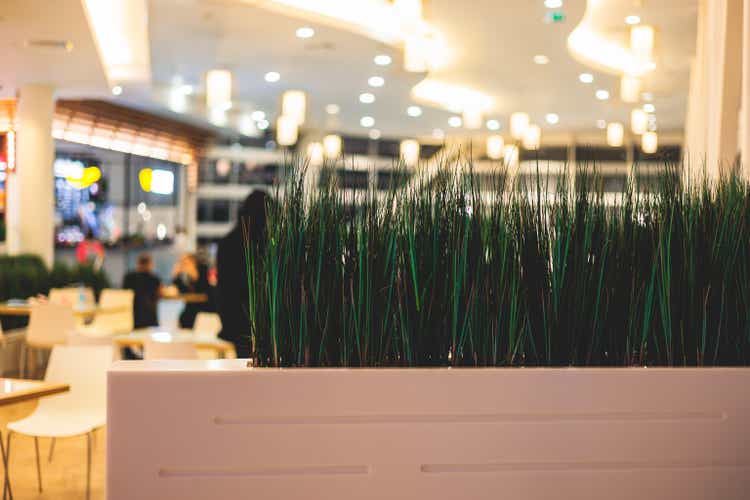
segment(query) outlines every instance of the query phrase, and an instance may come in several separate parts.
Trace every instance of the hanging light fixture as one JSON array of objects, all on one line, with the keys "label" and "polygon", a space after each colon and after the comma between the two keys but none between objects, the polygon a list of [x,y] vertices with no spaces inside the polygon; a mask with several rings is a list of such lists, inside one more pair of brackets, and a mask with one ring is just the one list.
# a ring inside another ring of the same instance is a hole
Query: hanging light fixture
[{"label": "hanging light fixture", "polygon": [[307,150],[307,156],[311,166],[319,166],[323,163],[324,159],[324,149],[323,145],[319,142],[313,142],[308,145]]},{"label": "hanging light fixture", "polygon": [[338,158],[341,154],[342,146],[342,140],[341,136],[333,134],[325,136],[323,140],[323,145],[325,157],[329,159],[334,159]]},{"label": "hanging light fixture", "polygon": [[281,115],[277,120],[277,131],[276,129],[277,144],[281,146],[292,146],[298,141],[298,126],[296,118]]},{"label": "hanging light fixture", "polygon": [[482,128],[483,124],[483,116],[481,111],[477,108],[473,107],[468,108],[464,109],[462,114],[463,118],[463,124],[466,128],[473,129],[478,129]]},{"label": "hanging light fixture", "polygon": [[649,154],[653,154],[657,152],[658,148],[658,137],[656,132],[645,132],[642,137],[642,149],[644,153]]},{"label": "hanging light fixture", "polygon": [[401,141],[400,146],[400,154],[406,165],[411,166],[415,165],[419,161],[420,145],[416,140],[408,139]]},{"label": "hanging light fixture", "polygon": [[206,75],[206,88],[207,106],[210,110],[215,109],[228,110],[231,106],[232,82],[232,75],[230,71],[226,70],[209,70]]},{"label": "hanging light fixture", "polygon": [[624,137],[624,127],[622,123],[612,122],[607,125],[607,144],[612,147],[620,147],[623,145]]},{"label": "hanging light fixture", "polygon": [[512,166],[518,163],[519,156],[519,152],[517,147],[512,144],[507,144],[503,149],[503,155],[504,161],[507,166]]},{"label": "hanging light fixture", "polygon": [[487,138],[486,147],[486,151],[487,157],[493,160],[498,160],[503,157],[505,144],[502,136],[498,135],[492,135]]},{"label": "hanging light fixture", "polygon": [[636,61],[640,64],[645,64],[651,61],[653,56],[655,33],[653,26],[640,24],[631,27],[630,36],[630,45],[631,51]]},{"label": "hanging light fixture", "polygon": [[541,138],[541,130],[539,126],[532,124],[527,127],[522,140],[523,147],[528,150],[538,150],[540,146]]},{"label": "hanging light fixture", "polygon": [[511,115],[510,120],[510,131],[513,138],[517,140],[521,140],[523,138],[527,128],[529,127],[530,119],[527,113],[520,112],[516,112]]},{"label": "hanging light fixture", "polygon": [[298,126],[303,125],[305,121],[306,109],[306,95],[303,91],[297,90],[290,90],[283,93],[282,98],[282,115],[296,120]]},{"label": "hanging light fixture", "polygon": [[639,100],[641,89],[641,81],[639,78],[627,75],[623,75],[621,79],[620,94],[623,101],[627,103],[635,103]]},{"label": "hanging light fixture", "polygon": [[631,128],[632,132],[636,135],[641,135],[647,132],[648,126],[648,115],[643,109],[637,108],[632,110],[631,115]]}]

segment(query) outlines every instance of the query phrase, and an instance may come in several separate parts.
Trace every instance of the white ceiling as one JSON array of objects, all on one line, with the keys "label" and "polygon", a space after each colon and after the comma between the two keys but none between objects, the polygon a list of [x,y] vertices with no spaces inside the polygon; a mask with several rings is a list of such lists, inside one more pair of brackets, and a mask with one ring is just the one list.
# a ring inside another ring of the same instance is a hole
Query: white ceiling
[{"label": "white ceiling", "polygon": [[[449,112],[425,107],[421,118],[407,117],[411,88],[425,76],[402,71],[402,52],[355,33],[290,17],[237,0],[149,0],[152,89],[127,89],[118,100],[166,114],[167,92],[175,76],[197,87],[191,99],[190,120],[206,123],[202,81],[208,69],[223,68],[233,70],[235,86],[230,122],[244,112],[261,109],[273,119],[277,114],[281,92],[294,88],[309,92],[309,126],[319,129],[366,135],[358,120],[365,115],[373,116],[384,137],[429,136],[436,127],[457,135],[471,132],[448,127]],[[506,131],[509,113],[519,110],[527,111],[547,134],[592,131],[598,119],[626,121],[631,107],[618,100],[619,78],[590,70],[572,59],[566,47],[567,36],[583,15],[586,0],[565,0],[566,23],[545,25],[543,0],[429,0],[425,13],[427,20],[443,32],[451,52],[450,64],[429,77],[475,88],[495,97],[495,108],[487,118],[498,118]],[[104,96],[106,85],[79,0],[4,0],[11,8],[0,11],[0,57],[3,67],[0,78],[6,93],[17,83],[39,79],[54,81],[64,94]],[[597,23],[611,38],[626,38],[625,15],[637,11],[644,21],[657,27],[657,70],[647,79],[645,90],[654,93],[660,130],[677,130],[683,127],[689,77],[689,62],[695,46],[696,0],[641,0],[642,8],[634,9],[632,0],[608,0],[613,6]],[[29,49],[22,42],[31,38],[72,40],[76,48],[71,52]],[[294,31],[303,24],[315,27],[316,37],[306,40],[295,38]],[[378,53],[389,53],[395,61],[387,69],[376,66],[371,58]],[[382,89],[368,89],[367,78],[373,75],[383,76],[387,82]],[[367,90],[377,95],[375,104],[360,104],[357,96]],[[594,73],[596,79],[593,85],[581,84],[577,77],[583,70]],[[331,102],[342,107],[339,117],[326,116],[323,108]],[[604,102],[595,100],[594,93],[599,87],[609,90],[613,98]],[[274,84],[264,82],[263,75],[268,71],[279,71],[282,80]],[[560,116],[559,125],[544,124],[544,114],[552,112]],[[550,63],[543,66],[533,64],[534,54],[548,55]]]}]

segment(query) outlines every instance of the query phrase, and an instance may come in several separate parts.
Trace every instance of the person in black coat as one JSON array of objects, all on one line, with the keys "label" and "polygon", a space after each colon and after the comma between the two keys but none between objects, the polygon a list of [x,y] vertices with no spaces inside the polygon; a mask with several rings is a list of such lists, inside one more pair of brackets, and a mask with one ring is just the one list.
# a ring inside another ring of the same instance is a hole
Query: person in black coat
[{"label": "person in black coat", "polygon": [[222,328],[219,337],[235,344],[237,358],[247,358],[252,355],[251,336],[251,328],[248,311],[249,295],[245,249],[250,244],[256,252],[262,251],[266,241],[266,212],[268,196],[264,191],[255,191],[248,196],[239,209],[237,225],[219,242],[216,261],[218,278],[217,291],[218,308],[222,324]]},{"label": "person in black coat", "polygon": [[133,290],[134,292],[133,314],[134,318],[134,328],[138,329],[147,327],[158,326],[158,318],[157,314],[158,304],[161,288],[160,279],[154,273],[154,265],[152,257],[147,253],[142,253],[137,258],[135,271],[127,273],[123,281],[123,288]]}]

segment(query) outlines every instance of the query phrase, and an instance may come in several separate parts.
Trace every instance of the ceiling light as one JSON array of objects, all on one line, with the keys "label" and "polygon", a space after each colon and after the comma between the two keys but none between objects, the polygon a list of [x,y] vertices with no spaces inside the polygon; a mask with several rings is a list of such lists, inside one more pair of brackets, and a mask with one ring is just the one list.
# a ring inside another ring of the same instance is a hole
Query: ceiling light
[{"label": "ceiling light", "polygon": [[648,103],[643,106],[643,110],[648,113],[654,113],[655,111],[655,106],[653,105],[654,104]]},{"label": "ceiling light", "polygon": [[183,92],[179,86],[174,88],[169,91],[168,102],[168,106],[173,112],[183,113],[187,111],[188,103],[187,94]]},{"label": "ceiling light", "polygon": [[492,135],[487,138],[486,147],[486,151],[487,157],[494,160],[498,160],[502,158],[503,154],[504,146],[504,141],[502,136],[498,135]]},{"label": "ceiling light", "polygon": [[594,81],[594,77],[592,74],[588,73],[581,73],[579,76],[579,81],[583,83],[588,84],[592,83]]},{"label": "ceiling light", "polygon": [[328,104],[325,109],[326,113],[331,115],[335,115],[339,113],[340,111],[340,107],[336,104]]},{"label": "ceiling light", "polygon": [[323,145],[324,149],[325,157],[330,159],[334,159],[338,158],[341,154],[342,146],[342,140],[341,136],[335,134],[331,134],[325,136],[323,140]]},{"label": "ceiling light", "polygon": [[292,146],[297,142],[299,129],[297,120],[293,117],[281,115],[283,116],[278,117],[276,124],[276,142],[281,146]]},{"label": "ceiling light", "polygon": [[226,110],[222,108],[218,107],[209,108],[209,121],[213,124],[217,126],[222,127],[226,125],[227,119]]},{"label": "ceiling light", "polygon": [[609,146],[614,147],[620,147],[623,145],[624,133],[624,127],[622,123],[613,122],[607,125],[607,142]]},{"label": "ceiling light", "polygon": [[642,137],[642,148],[644,153],[649,154],[653,154],[657,152],[658,148],[658,135],[654,132],[645,132]]},{"label": "ceiling light", "polygon": [[533,60],[535,64],[541,65],[545,65],[549,63],[550,61],[548,57],[544,55],[538,54],[533,57]]},{"label": "ceiling light", "polygon": [[391,64],[392,60],[391,56],[390,56],[386,54],[380,54],[374,57],[374,63],[379,66],[387,66]]},{"label": "ceiling light", "polygon": [[529,125],[530,119],[527,113],[520,112],[516,112],[511,115],[510,120],[510,129],[512,137],[517,140],[521,140],[522,139],[526,129]]},{"label": "ceiling light", "polygon": [[369,138],[372,140],[378,140],[381,138],[381,134],[380,130],[376,129],[371,129],[368,133]]},{"label": "ceiling light", "polygon": [[606,120],[600,119],[596,121],[596,124],[597,128],[601,129],[605,129],[607,127],[607,123]]},{"label": "ceiling light", "polygon": [[262,119],[264,120],[259,120],[257,123],[257,128],[260,130],[265,130],[269,128],[270,124],[270,122],[266,119]]},{"label": "ceiling light", "polygon": [[400,146],[400,154],[402,158],[406,165],[411,166],[415,165],[419,161],[420,144],[415,140],[408,139],[401,141]]},{"label": "ceiling light", "polygon": [[623,102],[630,103],[634,103],[638,101],[641,87],[641,81],[639,78],[627,75],[623,75],[621,79],[620,96]]},{"label": "ceiling light", "polygon": [[438,128],[434,128],[432,132],[432,137],[439,140],[443,140],[445,137],[445,133],[442,129]]},{"label": "ceiling light", "polygon": [[584,20],[568,37],[567,44],[569,50],[578,61],[594,67],[599,66],[611,72],[636,76],[640,76],[652,71],[657,67],[653,60],[642,60],[629,48],[607,38],[592,27],[590,21]]},{"label": "ceiling light", "polygon": [[481,128],[483,124],[483,116],[481,110],[474,108],[468,108],[463,110],[462,117],[463,123],[466,128],[472,129],[476,130]]},{"label": "ceiling light", "polygon": [[409,106],[407,109],[407,114],[411,117],[418,117],[422,115],[422,110],[423,109],[418,106]]},{"label": "ceiling light", "polygon": [[419,28],[419,32],[410,34],[404,38],[404,69],[408,72],[416,72],[421,73],[436,69],[445,66],[448,59],[447,55],[449,52],[445,41],[442,35],[434,29],[425,28],[426,24],[421,22]]},{"label": "ceiling light", "polygon": [[258,110],[252,112],[250,116],[252,120],[257,121],[265,120],[266,116],[265,112]]},{"label": "ceiling light", "polygon": [[641,22],[641,18],[639,16],[635,15],[628,15],[625,19],[626,24],[631,25],[636,25],[640,23]]},{"label": "ceiling light", "polygon": [[561,8],[563,5],[563,1],[561,0],[545,0],[544,3],[545,7],[552,9],[557,8]]},{"label": "ceiling light", "polygon": [[123,89],[121,86],[117,85],[112,87],[111,91],[113,95],[118,96],[122,94],[123,90]]},{"label": "ceiling light", "polygon": [[540,146],[541,138],[541,130],[539,126],[532,124],[527,127],[524,133],[522,141],[523,147],[528,150],[538,150]]},{"label": "ceiling light", "polygon": [[274,83],[279,81],[280,79],[280,75],[278,72],[272,71],[267,73],[264,76],[265,81],[270,83]]},{"label": "ceiling light", "polygon": [[307,150],[307,156],[311,166],[319,166],[323,163],[324,159],[324,149],[323,145],[319,142],[313,142],[308,145]]},{"label": "ceiling light", "polygon": [[240,119],[238,128],[241,134],[250,137],[257,137],[259,134],[258,128],[256,122],[252,117],[252,115],[243,115]]},{"label": "ceiling light", "polygon": [[606,90],[600,89],[595,92],[596,99],[601,100],[605,100],[609,99],[609,92]]},{"label": "ceiling light", "polygon": [[206,75],[206,101],[208,109],[221,108],[226,110],[231,103],[232,87],[232,75],[230,71],[226,70],[209,70]]},{"label": "ceiling light", "polygon": [[312,38],[315,34],[315,32],[313,28],[309,27],[301,27],[296,30],[296,37],[303,39],[305,39]]},{"label": "ceiling light", "polygon": [[652,60],[655,35],[655,31],[653,27],[648,25],[636,25],[631,27],[630,36],[630,48],[637,62],[641,64],[645,64]]},{"label": "ceiling light", "polygon": [[384,78],[383,78],[379,76],[373,76],[368,79],[368,82],[369,86],[374,87],[381,87],[383,86],[385,82]]},{"label": "ceiling light", "polygon": [[457,116],[453,116],[449,118],[448,122],[451,127],[456,128],[461,127],[462,125],[462,121],[461,117]]},{"label": "ceiling light", "polygon": [[298,126],[303,125],[305,121],[306,109],[306,95],[303,91],[297,90],[290,90],[283,93],[282,98],[282,115],[296,120]]},{"label": "ceiling light", "polygon": [[359,99],[360,103],[370,104],[374,102],[375,98],[374,94],[368,92],[360,94]]},{"label": "ceiling light", "polygon": [[648,125],[648,116],[646,112],[641,109],[633,109],[631,113],[631,129],[634,134],[638,135],[642,135],[647,131]]},{"label": "ceiling light", "polygon": [[489,130],[494,131],[496,131],[500,129],[500,124],[499,120],[491,119],[486,122],[486,126]]},{"label": "ceiling light", "polygon": [[558,123],[559,121],[559,115],[558,115],[554,113],[549,113],[545,115],[545,119],[548,124],[554,125]]},{"label": "ceiling light", "polygon": [[370,116],[365,116],[360,119],[360,126],[368,128],[374,126],[375,122],[374,118]]},{"label": "ceiling light", "polygon": [[433,79],[428,79],[423,80],[413,88],[411,94],[415,100],[436,105],[455,113],[462,112],[467,109],[473,109],[481,111],[486,111],[493,107],[493,100],[490,96],[470,88],[459,86]]}]

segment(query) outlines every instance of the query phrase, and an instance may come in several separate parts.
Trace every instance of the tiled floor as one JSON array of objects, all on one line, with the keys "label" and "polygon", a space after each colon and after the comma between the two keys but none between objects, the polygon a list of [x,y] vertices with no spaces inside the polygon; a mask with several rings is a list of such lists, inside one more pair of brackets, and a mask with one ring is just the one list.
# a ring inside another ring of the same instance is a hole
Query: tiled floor
[{"label": "tiled floor", "polygon": [[[47,461],[50,444],[50,439],[39,439],[43,493],[38,493],[33,438],[18,435],[14,435],[11,444],[11,459],[9,467],[14,498],[18,500],[36,499],[63,500],[80,500],[85,498],[86,472],[86,440],[84,436],[57,440],[52,462]],[[92,457],[92,500],[101,500],[105,498],[105,472],[106,442],[105,429],[96,432]],[[0,407],[0,426],[2,426],[3,438],[7,438],[6,423],[22,418],[32,412],[36,403],[32,402]]]}]

